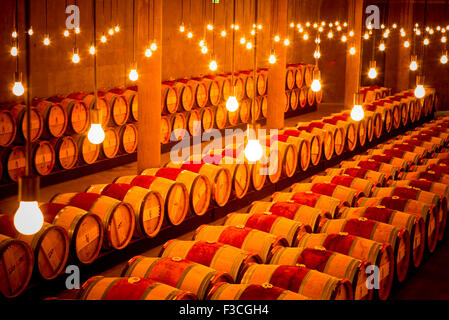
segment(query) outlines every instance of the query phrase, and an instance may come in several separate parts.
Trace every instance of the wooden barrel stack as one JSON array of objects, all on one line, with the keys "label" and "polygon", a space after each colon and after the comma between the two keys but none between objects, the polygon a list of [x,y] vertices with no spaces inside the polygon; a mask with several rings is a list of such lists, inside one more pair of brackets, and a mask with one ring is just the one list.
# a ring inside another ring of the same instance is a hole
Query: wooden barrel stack
[{"label": "wooden barrel stack", "polygon": [[320,104],[323,99],[322,90],[316,93],[312,91],[311,86],[314,66],[309,64],[299,63],[297,64],[291,64],[287,65],[285,87],[285,100],[283,105],[285,105],[284,112],[294,111]]}]

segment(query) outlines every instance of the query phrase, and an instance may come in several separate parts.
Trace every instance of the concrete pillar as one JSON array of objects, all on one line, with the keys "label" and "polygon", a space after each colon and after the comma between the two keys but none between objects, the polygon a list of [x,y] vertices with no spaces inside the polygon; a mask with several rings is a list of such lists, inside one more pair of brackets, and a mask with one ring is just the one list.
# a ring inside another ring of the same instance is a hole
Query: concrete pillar
[{"label": "concrete pillar", "polygon": [[144,56],[144,51],[148,44],[148,37],[147,35],[148,23],[152,22],[152,17],[148,18],[148,6],[151,2],[148,0],[136,0],[136,16],[138,20],[136,34],[136,56],[139,75],[138,84],[139,105],[138,114],[138,158],[137,165],[138,172],[150,167],[159,167],[161,160],[161,130],[160,126],[161,118],[161,92],[162,70],[162,0],[153,0],[155,9],[154,38],[158,46],[158,48],[149,59]]},{"label": "concrete pillar", "polygon": [[[361,41],[364,9],[363,6],[363,0],[348,0],[348,49],[346,53],[345,92],[344,102],[345,106],[349,106],[353,105],[353,100],[354,94],[357,90],[360,80],[360,66],[362,62],[361,59]],[[349,54],[349,50],[351,43],[355,48],[357,53],[354,55]],[[349,31],[354,30],[354,37],[349,37]]]},{"label": "concrete pillar", "polygon": [[279,26],[278,33],[282,41],[275,42],[274,47],[278,61],[273,65],[269,65],[268,78],[268,92],[267,129],[279,129],[284,127],[284,112],[285,90],[286,65],[287,63],[287,47],[282,44],[287,35],[287,0],[278,0],[278,10],[278,14],[274,17],[275,25]]},{"label": "concrete pillar", "polygon": [[[410,73],[409,68],[412,44],[413,36],[413,10],[414,0],[407,1],[405,5],[403,0],[391,0],[389,7],[389,25],[396,23],[398,26],[398,30],[393,31],[388,41],[388,49],[386,50],[385,73],[385,86],[393,89],[393,93],[410,88]],[[399,30],[402,27],[406,33],[406,37],[401,37]],[[403,44],[405,40],[409,40],[410,44],[411,44],[409,48],[405,48]]]}]

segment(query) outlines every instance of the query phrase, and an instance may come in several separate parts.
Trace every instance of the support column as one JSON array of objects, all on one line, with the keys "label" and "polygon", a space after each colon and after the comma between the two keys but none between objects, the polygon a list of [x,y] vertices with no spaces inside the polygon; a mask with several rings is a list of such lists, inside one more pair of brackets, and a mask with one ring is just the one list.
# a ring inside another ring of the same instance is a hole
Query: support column
[{"label": "support column", "polygon": [[[386,50],[385,73],[385,86],[393,89],[393,92],[397,92],[405,90],[410,87],[410,74],[409,67],[413,36],[413,10],[414,0],[407,1],[405,5],[403,0],[391,0],[389,6],[389,18],[389,25],[395,23],[398,25],[398,29],[391,33],[391,39],[388,40],[388,49]],[[402,27],[406,33],[406,37],[401,37],[399,30]],[[410,42],[410,47],[406,48],[402,45],[406,39]]]},{"label": "support column", "polygon": [[161,92],[162,70],[162,0],[154,0],[155,17],[154,24],[154,39],[157,43],[158,49],[154,51],[152,57],[148,58],[144,57],[144,51],[148,44],[148,37],[147,35],[148,23],[152,23],[153,17],[148,17],[148,10],[149,0],[136,0],[136,16],[138,21],[136,35],[136,55],[139,78],[137,82],[138,86],[139,105],[138,112],[138,129],[137,168],[139,172],[147,168],[160,166],[161,158],[161,131],[160,127],[161,117]]},{"label": "support column", "polygon": [[287,47],[282,44],[287,35],[287,0],[278,0],[274,3],[279,6],[277,14],[274,18],[274,24],[278,26],[278,33],[281,39],[282,40],[274,44],[274,48],[276,53],[277,61],[274,65],[270,65],[268,73],[268,92],[267,129],[279,129],[284,127],[284,112],[285,90],[286,65],[287,63]]},{"label": "support column", "polygon": [[[363,0],[348,0],[348,49],[346,52],[346,61],[345,84],[345,95],[344,102],[345,106],[352,106],[354,102],[354,93],[356,93],[360,79],[360,67],[362,62],[361,49],[362,26],[364,22],[363,16],[364,16]],[[349,54],[349,46],[352,44],[355,48],[357,53],[354,55]],[[354,30],[354,37],[349,37],[349,31]]]}]

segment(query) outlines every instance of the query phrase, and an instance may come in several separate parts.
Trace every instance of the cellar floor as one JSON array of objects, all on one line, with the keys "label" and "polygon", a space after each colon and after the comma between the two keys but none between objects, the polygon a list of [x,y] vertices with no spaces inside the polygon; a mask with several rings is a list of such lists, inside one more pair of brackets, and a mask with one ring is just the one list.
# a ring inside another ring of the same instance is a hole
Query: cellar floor
[{"label": "cellar floor", "polygon": [[[424,299],[441,300],[449,300],[449,242],[446,238],[432,255],[425,258],[421,267],[417,270],[410,270],[409,275],[405,282],[393,288],[392,294],[391,298],[395,300],[420,300]],[[118,167],[51,186],[46,187],[41,189],[41,201],[49,201],[55,193],[68,192],[83,192],[86,188],[92,184],[111,182],[116,176],[131,175],[136,174],[136,162]],[[342,105],[332,104],[323,104],[319,106],[318,111],[285,120],[285,126],[292,126],[300,121],[309,121],[319,119],[331,113],[337,112],[342,109]],[[14,212],[17,207],[17,197],[9,197],[0,200],[0,212],[5,213]],[[120,263],[100,274],[104,276],[119,276],[126,263]],[[75,299],[75,292],[72,290],[66,290],[57,295],[59,299]],[[161,249],[161,245],[143,253],[144,256],[158,256]],[[184,240],[191,240],[193,235],[193,231],[183,235],[177,238]],[[162,154],[162,163],[169,161],[169,154]],[[221,224],[224,218],[214,222],[213,224]],[[246,212],[247,207],[237,210],[240,212]],[[268,197],[263,200],[269,200]]]}]

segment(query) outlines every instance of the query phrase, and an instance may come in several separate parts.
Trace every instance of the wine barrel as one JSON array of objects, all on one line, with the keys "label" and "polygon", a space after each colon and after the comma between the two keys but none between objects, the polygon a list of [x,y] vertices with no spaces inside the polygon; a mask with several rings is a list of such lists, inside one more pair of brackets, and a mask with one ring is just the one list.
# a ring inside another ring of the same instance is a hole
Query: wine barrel
[{"label": "wine barrel", "polygon": [[304,81],[307,87],[311,87],[311,85],[313,81],[313,73],[314,65],[308,64],[304,65],[305,68],[304,73]]},{"label": "wine barrel", "polygon": [[303,64],[298,64],[296,68],[295,77],[296,86],[297,88],[301,88],[303,87],[304,79],[305,65]]},{"label": "wine barrel", "polygon": [[392,166],[398,167],[400,172],[405,171],[407,171],[410,166],[411,166],[411,162],[407,160],[401,158],[386,156],[388,155],[357,155],[353,157],[354,162],[355,161],[368,161],[372,160],[384,163],[394,165]]},{"label": "wine barrel", "polygon": [[125,153],[129,154],[133,153],[137,150],[138,140],[138,130],[136,125],[131,123],[129,123],[122,126],[119,130],[120,142],[120,150]]},{"label": "wine barrel", "polygon": [[[100,111],[101,115],[101,125],[106,126],[110,123],[111,111],[110,107],[106,101],[104,97],[97,97],[97,107]],[[95,96],[94,93],[90,94],[83,92],[79,92],[77,93],[73,93],[67,96],[68,99],[74,99],[81,102],[85,104],[88,112],[94,108],[94,100]],[[90,113],[89,116],[90,119]]]},{"label": "wine barrel", "polygon": [[83,209],[96,215],[101,219],[105,235],[103,245],[105,249],[113,248],[118,250],[126,247],[131,239],[134,232],[135,224],[135,218],[133,210],[130,204],[122,202],[113,198],[93,193],[62,193],[54,196],[51,200],[52,203],[56,203],[63,204]]},{"label": "wine barrel", "polygon": [[139,237],[148,237],[153,238],[158,234],[161,228],[164,217],[164,205],[162,197],[158,192],[150,191],[146,189],[128,184],[115,183],[113,184],[100,184],[92,185],[86,189],[86,192],[91,193],[95,193],[110,197],[129,204],[132,208],[135,216],[135,225],[134,236]]},{"label": "wine barrel", "polygon": [[294,71],[295,71],[293,67],[287,67],[286,70],[286,75],[285,86],[286,90],[291,90],[294,88],[296,80]]},{"label": "wine barrel", "polygon": [[179,103],[182,109],[183,110],[187,112],[192,110],[194,102],[194,94],[192,86],[186,83],[180,81],[176,81],[173,85],[173,86],[176,90],[178,95]]},{"label": "wine barrel", "polygon": [[320,219],[321,215],[321,211],[312,207],[292,202],[270,202],[254,201],[248,210],[250,214],[263,213],[270,213],[276,216],[284,217],[291,220],[297,221],[303,224],[306,232],[316,232]]},{"label": "wine barrel", "polygon": [[269,283],[276,286],[296,292],[316,300],[353,300],[353,295],[352,285],[348,279],[340,279],[318,271],[309,269],[302,265],[293,266],[283,265],[268,265],[252,264],[247,269],[243,276],[241,284],[257,284],[261,285],[265,283]]},{"label": "wine barrel", "polygon": [[138,94],[136,91],[132,90],[127,90],[123,91],[122,96],[126,99],[127,103],[130,108],[130,115],[132,120],[137,121],[138,121]]},{"label": "wine barrel", "polygon": [[174,287],[152,280],[138,277],[118,278],[110,277],[96,276],[87,280],[82,286],[80,297],[81,300],[163,300],[197,300],[197,297],[193,294],[187,291],[180,290]]},{"label": "wine barrel", "polygon": [[297,152],[297,162],[299,166],[302,171],[306,171],[309,167],[310,163],[311,152],[310,147],[310,143],[308,140],[301,138],[292,136],[282,135],[274,135],[270,137],[272,140],[292,144]]},{"label": "wine barrel", "polygon": [[310,191],[314,193],[328,196],[337,199],[341,200],[341,206],[347,206],[351,207],[355,204],[360,194],[359,192],[354,189],[340,185],[332,183],[296,183],[291,186],[290,192],[296,193]]},{"label": "wine barrel", "polygon": [[397,149],[414,153],[417,153],[421,158],[425,158],[426,157],[428,153],[426,149],[422,147],[413,145],[408,143],[398,143],[388,144],[386,143],[379,146],[381,150],[390,149]]},{"label": "wine barrel", "polygon": [[44,217],[45,222],[61,227],[66,230],[70,241],[70,250],[71,256],[75,261],[85,265],[90,264],[98,257],[103,242],[104,234],[101,219],[97,216],[82,209],[62,204],[50,203],[44,203],[39,205]]},{"label": "wine barrel", "polygon": [[233,281],[237,283],[241,276],[242,270],[250,263],[262,263],[261,259],[258,255],[250,253],[238,248],[229,245],[216,242],[200,241],[185,241],[173,239],[165,243],[161,250],[160,257],[167,258],[179,257],[186,260],[201,264],[214,269],[220,272],[228,274],[232,277]]},{"label": "wine barrel", "polygon": [[[312,128],[317,128],[322,129],[331,133],[332,133],[334,142],[334,150],[336,155],[339,156],[343,153],[345,147],[354,144],[357,140],[354,139],[354,133],[349,137],[349,130],[341,125],[342,121],[335,121],[328,119],[324,119],[320,122],[316,121],[314,122],[308,123],[308,126]],[[335,125],[338,122],[340,122],[339,126]]]},{"label": "wine barrel", "polygon": [[219,83],[221,90],[221,97],[222,101],[226,102],[231,94],[232,92],[232,87],[231,80],[229,76],[225,74],[222,74],[215,76],[215,78]]},{"label": "wine barrel", "polygon": [[396,179],[399,172],[399,167],[395,166],[370,159],[366,161],[341,161],[339,165],[343,168],[360,168],[379,172],[384,173],[387,179],[388,180],[392,179]]},{"label": "wine barrel", "polygon": [[295,248],[277,247],[273,249],[273,255],[269,264],[280,265],[285,265],[292,266],[303,265],[307,268],[321,272],[340,279],[347,279],[351,282],[355,300],[371,300],[373,291],[368,290],[366,284],[367,276],[366,269],[369,264],[365,261],[359,260],[343,254],[327,250],[323,247],[309,248]]},{"label": "wine barrel", "polygon": [[421,217],[405,213],[400,211],[389,209],[383,206],[377,206],[375,207],[369,207],[347,208],[341,211],[338,218],[347,219],[353,219],[364,218],[389,224],[401,229],[406,228],[410,235],[411,241],[411,256],[414,267],[417,267],[421,264],[425,247],[425,226],[424,221]]},{"label": "wine barrel", "polygon": [[259,255],[259,256],[264,264],[271,258],[271,251],[276,245],[287,246],[288,244],[286,239],[272,234],[242,226],[234,227],[236,226],[224,226],[202,225],[195,230],[194,240],[217,242],[230,245],[248,252]]},{"label": "wine barrel", "polygon": [[431,155],[433,153],[438,151],[441,147],[439,144],[432,142],[423,141],[422,139],[418,139],[415,137],[404,136],[402,137],[397,137],[396,140],[398,142],[421,147],[426,148],[427,154]]},{"label": "wine barrel", "polygon": [[312,177],[311,182],[312,184],[319,183],[329,183],[339,185],[350,188],[357,191],[359,194],[359,196],[370,196],[372,192],[373,186],[374,188],[374,183],[368,180],[350,176],[351,175],[343,175],[325,176],[321,176],[317,175]]},{"label": "wine barrel", "polygon": [[234,81],[233,86],[235,91],[235,95],[238,101],[240,101],[244,98],[245,94],[244,81],[238,73],[235,73],[234,77]]},{"label": "wine barrel", "polygon": [[55,96],[48,99],[50,101],[55,103],[59,103],[66,111],[68,119],[68,124],[66,133],[71,134],[79,134],[83,133],[88,130],[90,121],[90,115],[88,106],[82,101],[64,97],[60,96]]},{"label": "wine barrel", "polygon": [[276,287],[268,283],[262,285],[252,284],[232,284],[221,282],[223,283],[218,283],[210,290],[206,300],[309,300],[309,298],[291,291]]},{"label": "wine barrel", "polygon": [[304,130],[291,129],[283,130],[279,132],[283,135],[301,138],[309,142],[310,148],[310,162],[313,166],[317,166],[321,160],[322,150],[322,145],[320,136],[314,135]]},{"label": "wine barrel", "polygon": [[162,116],[161,119],[161,143],[164,144],[170,142],[171,134],[172,131],[170,117],[166,116]]},{"label": "wine barrel", "polygon": [[394,276],[394,262],[393,251],[391,245],[387,243],[381,243],[371,240],[343,233],[331,234],[315,233],[317,234],[299,233],[297,246],[309,248],[322,247],[328,250],[334,251],[358,259],[368,261],[370,264],[375,265],[379,268],[379,280],[378,278],[379,289],[376,289],[377,296],[382,300],[387,300],[390,294]]},{"label": "wine barrel", "polygon": [[3,266],[0,271],[0,292],[5,298],[13,298],[19,296],[26,288],[31,278],[33,270],[34,258],[33,252],[27,242],[19,240],[0,234],[0,264]]},{"label": "wine barrel", "polygon": [[392,181],[389,186],[396,187],[406,187],[408,186],[413,187],[439,195],[441,199],[441,203],[439,236],[439,240],[443,239],[445,233],[447,222],[447,218],[448,204],[447,200],[449,193],[449,187],[448,185],[436,182],[428,181],[424,179],[417,180],[404,180]]},{"label": "wine barrel", "polygon": [[176,226],[181,224],[185,219],[189,204],[188,203],[188,193],[184,184],[172,181],[168,179],[157,177],[139,175],[141,176],[125,176],[116,178],[114,183],[123,183],[137,186],[157,192],[162,196],[165,205],[164,209],[170,223]]},{"label": "wine barrel", "polygon": [[254,72],[250,71],[244,71],[239,74],[244,77],[245,81],[244,79],[245,96],[249,99],[253,99],[254,97],[254,85],[255,87],[254,78]]},{"label": "wine barrel", "polygon": [[290,107],[290,99],[291,91],[286,89],[284,99],[282,99],[282,104],[284,107],[284,113],[287,113],[289,111]]},{"label": "wine barrel", "polygon": [[332,157],[334,153],[335,149],[335,144],[334,135],[326,130],[321,129],[313,126],[303,125],[303,123],[299,123],[297,126],[298,131],[299,130],[304,130],[320,138],[320,143],[322,143],[322,151],[323,155],[326,160],[330,160]]},{"label": "wine barrel", "polygon": [[359,167],[360,168],[329,168],[325,170],[326,175],[330,176],[347,175],[351,176],[370,181],[376,186],[384,186],[386,183],[386,175],[383,173],[367,169],[363,169]]},{"label": "wine barrel", "polygon": [[14,141],[16,139],[17,127],[16,121],[14,117],[10,111],[8,110],[0,110],[0,147],[7,147],[11,145]]},{"label": "wine barrel", "polygon": [[289,103],[292,110],[297,110],[299,103],[299,89],[294,89],[291,91]]},{"label": "wine barrel", "polygon": [[399,282],[403,282],[405,279],[408,272],[410,257],[410,235],[406,228],[402,228],[400,229],[394,226],[373,220],[369,220],[365,217],[362,217],[354,219],[335,219],[324,221],[321,226],[319,231],[322,233],[333,234],[341,232],[347,232],[348,234],[376,241],[382,243],[389,243],[393,249],[393,252],[395,264],[395,274]]},{"label": "wine barrel", "polygon": [[182,113],[175,113],[170,116],[171,131],[171,136],[170,140],[173,141],[178,141],[182,140],[185,136],[187,132],[186,130],[187,126],[186,116]]},{"label": "wine barrel", "polygon": [[306,107],[307,103],[307,87],[301,87],[300,91],[299,92],[299,105],[301,109]]},{"label": "wine barrel", "polygon": [[39,141],[32,144],[32,157],[33,165],[34,169],[38,175],[43,176],[49,175],[53,170],[55,166],[56,160],[55,150],[52,145],[47,141]]},{"label": "wine barrel", "polygon": [[223,104],[219,104],[219,105],[213,108],[212,111],[214,115],[215,113],[215,127],[218,129],[223,129],[226,127],[227,119],[227,113],[226,106]]},{"label": "wine barrel", "polygon": [[213,119],[215,118],[214,109],[210,107],[205,107],[200,110],[201,124],[202,130],[205,131],[206,131],[213,128],[215,120]]},{"label": "wine barrel", "polygon": [[[338,138],[337,133],[335,135],[335,150],[338,156],[342,153],[345,146],[348,151],[354,151],[357,144],[358,138],[358,133],[355,122],[347,121],[347,116],[343,116],[334,116],[331,118],[326,118],[322,121],[328,124],[323,128],[328,129],[326,128],[332,129],[333,132],[340,132],[340,138]],[[357,123],[364,123],[361,121]],[[341,146],[339,150],[339,145]]]},{"label": "wine barrel", "polygon": [[267,136],[264,140],[263,137],[261,143],[266,146],[270,148],[270,162],[278,160],[279,164],[276,170],[282,170],[282,174],[287,177],[292,177],[296,171],[298,160],[298,151],[295,145],[287,142],[283,142],[275,139],[277,136]]},{"label": "wine barrel", "polygon": [[304,192],[288,193],[276,192],[274,193],[271,200],[274,202],[281,202],[290,201],[295,203],[309,206],[321,210],[321,217],[335,217],[338,213],[338,211],[341,205],[341,201],[338,199],[330,197],[325,195],[314,193],[310,191]]},{"label": "wine barrel", "polygon": [[390,109],[392,114],[392,129],[398,129],[402,122],[402,115],[401,106],[399,102],[390,100],[388,99],[387,99],[379,101],[383,103],[383,105]]},{"label": "wine barrel", "polygon": [[203,108],[207,105],[208,99],[208,91],[206,85],[202,80],[202,78],[200,78],[196,77],[187,82],[192,84],[191,85],[193,89],[194,87],[194,106],[198,108]]},{"label": "wine barrel", "polygon": [[[186,113],[186,116],[187,128],[191,136],[197,136],[201,134],[202,127],[201,124],[201,116],[199,110],[200,109],[192,109],[192,110]],[[225,115],[225,122],[226,120],[226,113]]]},{"label": "wine barrel", "polygon": [[217,106],[220,103],[221,99],[221,89],[220,84],[215,78],[215,76],[207,76],[203,77],[202,81],[206,86],[208,94],[208,103],[213,106]]},{"label": "wine barrel", "polygon": [[25,175],[26,159],[25,148],[20,146],[15,146],[8,150],[4,155],[5,159],[2,163],[6,163],[5,170],[7,173],[8,178],[14,182],[18,182],[20,177]]},{"label": "wine barrel", "polygon": [[176,168],[153,168],[144,170],[141,174],[164,178],[181,183],[185,185],[189,194],[189,202],[191,211],[198,216],[204,215],[209,207],[211,198],[211,185],[207,177],[190,171]]},{"label": "wine barrel", "polygon": [[[11,114],[14,118],[17,126],[16,142],[22,142],[26,141],[27,137],[27,107],[24,105],[16,105],[9,110]],[[31,121],[31,142],[37,141],[41,136],[43,132],[44,126],[44,121],[42,117],[38,111],[35,107],[31,107],[31,115],[30,113]]]},{"label": "wine barrel", "polygon": [[250,115],[251,101],[247,99],[243,99],[240,103],[239,108],[239,113],[240,121],[243,123],[248,123]]},{"label": "wine barrel", "polygon": [[127,265],[123,271],[122,276],[127,277],[139,277],[146,278],[172,286],[182,290],[194,293],[199,299],[203,300],[214,284],[221,282],[232,282],[232,278],[229,274],[218,271],[206,266],[177,257],[167,258],[152,258],[140,256],[136,256],[128,261]]},{"label": "wine barrel", "polygon": [[227,117],[228,123],[230,126],[236,126],[239,122],[240,113],[238,109],[236,111],[232,112],[228,111],[227,113]]},{"label": "wine barrel", "polygon": [[210,164],[205,163],[201,163],[197,164],[188,162],[182,163],[168,162],[165,167],[174,168],[178,168],[196,173],[201,175],[207,177],[209,181],[212,188],[212,197],[216,204],[220,207],[225,206],[230,196],[232,187],[232,181],[231,175],[228,169],[218,166]]},{"label": "wine barrel", "polygon": [[271,212],[266,212],[262,213],[257,213],[253,214],[243,213],[234,213],[228,214],[224,223],[225,226],[243,226],[272,234],[277,236],[284,237],[291,246],[296,238],[298,232],[306,230],[303,224],[297,221],[292,220],[276,215],[272,215]]},{"label": "wine barrel", "polygon": [[315,103],[315,93],[310,87],[307,92],[307,102],[308,106],[313,106]]},{"label": "wine barrel", "polygon": [[76,141],[78,148],[79,152],[78,157],[80,163],[85,164],[91,164],[97,161],[98,158],[100,153],[100,145],[96,145],[91,143],[86,135],[75,135],[71,137]]},{"label": "wine barrel", "polygon": [[268,69],[260,69],[257,76],[257,94],[260,96],[264,96],[266,93],[267,89]]},{"label": "wine barrel", "polygon": [[261,100],[256,98],[256,99],[254,104],[254,100],[251,101],[250,106],[250,120],[254,120],[256,121],[260,118],[261,112],[261,106],[260,104]]},{"label": "wine barrel", "polygon": [[315,93],[315,100],[317,105],[322,103],[323,99],[323,90],[321,90]]},{"label": "wine barrel", "polygon": [[44,129],[42,135],[46,138],[56,137],[56,138],[60,137],[65,133],[67,126],[67,113],[65,109],[61,105],[44,100],[39,102],[35,106],[36,110],[38,111],[44,121]]},{"label": "wine barrel", "polygon": [[369,149],[368,152],[369,155],[384,155],[389,157],[400,158],[404,160],[408,161],[412,164],[417,164],[420,162],[421,158],[419,154],[411,152],[400,150],[396,148],[392,149]]},{"label": "wine barrel", "polygon": [[372,112],[368,111],[370,110],[365,110],[365,118],[370,121],[368,123],[372,126],[367,128],[367,133],[368,141],[371,142],[374,138],[378,139],[382,136],[383,130],[382,120],[381,115],[380,113]]},{"label": "wine barrel", "polygon": [[49,224],[44,222],[42,228],[36,233],[32,235],[25,235],[18,232],[14,227],[13,216],[5,215],[0,215],[0,234],[3,234],[9,237],[16,238],[25,242],[30,246],[34,253],[35,270],[38,271],[42,278],[46,280],[50,280],[55,278],[63,272],[69,255],[69,239],[66,230],[61,227]]},{"label": "wine barrel", "polygon": [[[114,158],[117,154],[120,148],[120,139],[116,129],[114,127],[110,127],[105,130],[105,138],[101,146],[102,153],[105,158],[110,159]],[[126,132],[125,136],[130,136]]]},{"label": "wine barrel", "polygon": [[267,117],[268,109],[268,101],[267,96],[260,96],[257,98],[260,106],[262,117],[265,118]]},{"label": "wine barrel", "polygon": [[380,115],[381,119],[382,127],[382,131],[384,131],[385,129],[386,134],[390,132],[393,126],[393,123],[391,110],[386,107],[382,106],[381,106],[375,102],[372,103],[374,104],[370,104],[364,105],[364,109],[371,112],[374,112]]},{"label": "wine barrel", "polygon": [[51,143],[55,151],[56,161],[56,165],[61,168],[67,170],[73,168],[77,162],[78,158],[78,147],[76,141],[70,136],[65,136],[58,139],[54,139],[50,140],[50,144]]},{"label": "wine barrel", "polygon": [[426,225],[426,247],[429,252],[433,252],[436,246],[438,237],[438,232],[437,228],[438,222],[438,213],[434,209],[433,205],[414,200],[402,198],[396,196],[391,197],[369,198],[360,198],[358,202],[358,206],[363,207],[380,206],[384,206],[387,208],[404,212],[422,217]]},{"label": "wine barrel", "polygon": [[162,82],[161,90],[162,90],[161,96],[162,100],[161,104],[162,108],[162,110],[161,110],[163,114],[171,114],[175,113],[178,109],[178,105],[179,103],[178,98],[178,94],[176,90],[173,86],[174,82],[168,81],[166,82]]}]

